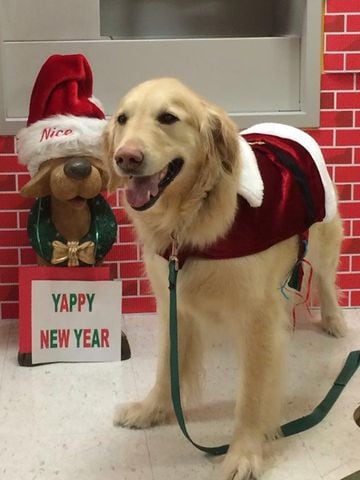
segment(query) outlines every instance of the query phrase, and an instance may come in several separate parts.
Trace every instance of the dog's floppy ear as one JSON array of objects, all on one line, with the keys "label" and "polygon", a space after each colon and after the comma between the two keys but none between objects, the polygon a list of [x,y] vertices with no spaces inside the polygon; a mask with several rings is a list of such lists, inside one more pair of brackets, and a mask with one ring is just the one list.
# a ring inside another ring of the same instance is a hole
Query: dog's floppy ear
[{"label": "dog's floppy ear", "polygon": [[114,192],[118,188],[124,187],[124,180],[115,172],[113,159],[114,155],[114,145],[115,127],[116,129],[114,118],[112,118],[108,123],[102,135],[102,142],[103,156],[105,169],[107,173],[108,179],[107,188],[110,192]]},{"label": "dog's floppy ear", "polygon": [[223,110],[213,105],[207,104],[205,106],[205,117],[202,122],[200,129],[205,142],[204,144],[209,156],[213,156],[216,160],[220,162],[224,170],[230,174],[233,172],[234,167],[239,160],[239,144],[237,127]]},{"label": "dog's floppy ear", "polygon": [[21,188],[20,192],[22,196],[32,198],[44,197],[45,196],[50,195],[50,176],[53,165],[49,162],[45,162],[40,168],[38,172]]}]

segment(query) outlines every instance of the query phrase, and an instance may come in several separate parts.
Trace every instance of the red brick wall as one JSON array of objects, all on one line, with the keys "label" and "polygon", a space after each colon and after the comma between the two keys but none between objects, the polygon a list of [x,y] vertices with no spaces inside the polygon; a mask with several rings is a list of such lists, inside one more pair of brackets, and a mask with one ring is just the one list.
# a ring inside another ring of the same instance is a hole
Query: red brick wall
[{"label": "red brick wall", "polygon": [[321,128],[316,131],[309,131],[321,144],[331,174],[338,187],[341,201],[340,208],[343,217],[346,237],[344,242],[338,282],[344,293],[343,305],[348,306],[360,306],[360,300],[360,0],[327,0],[325,8],[324,29],[324,71],[321,81]]},{"label": "red brick wall", "polygon": [[[339,275],[339,284],[344,293],[343,306],[360,306],[360,0],[328,0],[326,3],[324,45],[324,72],[322,76],[321,109],[321,128],[314,130],[308,130],[321,145],[331,174],[339,189],[346,236],[344,243]],[[35,254],[28,245],[26,229],[27,214],[32,202],[21,197],[17,192],[28,178],[26,171],[17,164],[14,148],[14,138],[0,136],[0,294],[1,318],[18,318],[18,293],[17,282],[19,265],[35,265]],[[121,207],[119,195],[109,198],[120,225],[117,242],[107,258],[107,263],[111,264],[113,276],[123,278],[124,296],[124,312],[149,312],[155,310],[155,303],[146,280],[141,262],[140,247],[134,241],[134,231]]]}]

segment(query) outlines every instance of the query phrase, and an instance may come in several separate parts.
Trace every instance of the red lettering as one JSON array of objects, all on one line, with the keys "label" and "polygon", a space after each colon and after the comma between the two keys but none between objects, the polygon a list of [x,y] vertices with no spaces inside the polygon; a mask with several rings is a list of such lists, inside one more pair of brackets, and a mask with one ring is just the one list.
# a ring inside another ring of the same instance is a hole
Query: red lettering
[{"label": "red lettering", "polygon": [[101,329],[101,346],[102,348],[105,347],[109,348],[109,330],[107,329]]},{"label": "red lettering", "polygon": [[71,129],[65,129],[67,130],[53,128],[49,127],[51,128],[44,128],[41,135],[40,142],[44,140],[48,140],[49,138],[56,137],[71,135],[74,131]]},{"label": "red lettering", "polygon": [[66,294],[62,294],[62,298],[60,308],[60,312],[68,312],[69,310]]},{"label": "red lettering", "polygon": [[81,307],[85,304],[86,298],[85,294],[83,293],[79,293],[78,296],[78,311],[80,312],[82,308]]},{"label": "red lettering", "polygon": [[41,330],[40,333],[40,343],[41,349],[45,348],[49,348],[49,330]]},{"label": "red lettering", "polygon": [[41,143],[44,140],[46,140],[50,138],[51,129],[50,128],[46,128],[44,129],[43,129],[40,141]]},{"label": "red lettering", "polygon": [[91,334],[91,329],[89,328],[83,330],[83,344],[84,348],[91,348],[91,342],[90,344]]}]

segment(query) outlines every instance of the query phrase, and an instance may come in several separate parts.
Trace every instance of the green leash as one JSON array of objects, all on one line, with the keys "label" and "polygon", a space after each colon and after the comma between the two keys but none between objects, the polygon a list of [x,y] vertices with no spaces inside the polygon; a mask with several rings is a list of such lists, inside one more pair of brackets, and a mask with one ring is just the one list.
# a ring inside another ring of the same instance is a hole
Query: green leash
[{"label": "green leash", "polygon": [[343,478],[342,480],[360,480],[360,470],[356,472],[355,472],[352,474]]},{"label": "green leash", "polygon": [[[171,393],[174,410],[179,425],[185,437],[198,449],[208,454],[216,456],[224,454],[228,451],[229,445],[224,445],[217,447],[204,447],[194,442],[191,438],[187,430],[182,408],[179,375],[178,346],[177,315],[177,302],[176,289],[178,269],[178,264],[176,256],[172,255],[169,261],[169,279],[170,301],[170,365],[171,387]],[[284,437],[296,434],[311,428],[321,422],[328,413],[340,395],[342,391],[358,368],[360,364],[360,350],[358,351],[352,351],[348,356],[344,366],[325,398],[310,414],[285,424],[281,427],[281,431]]]}]

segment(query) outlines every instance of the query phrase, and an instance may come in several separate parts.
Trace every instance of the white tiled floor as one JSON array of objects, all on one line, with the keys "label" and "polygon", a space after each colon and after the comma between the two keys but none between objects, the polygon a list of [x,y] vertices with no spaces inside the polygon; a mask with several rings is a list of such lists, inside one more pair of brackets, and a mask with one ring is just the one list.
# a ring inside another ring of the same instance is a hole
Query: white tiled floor
[{"label": "white tiled floor", "polygon": [[[218,479],[219,459],[210,459],[193,448],[184,438],[175,424],[159,427],[145,431],[128,430],[112,427],[112,414],[116,403],[141,398],[153,383],[155,362],[155,316],[130,316],[125,319],[124,329],[128,335],[132,350],[132,359],[124,362],[93,364],[55,364],[30,368],[19,367],[17,363],[17,333],[16,322],[0,321],[0,480],[151,480]],[[358,371],[329,415],[320,425],[309,431],[291,438],[277,440],[267,445],[264,480],[338,480],[360,468],[360,429],[353,420],[353,412],[360,402],[360,371]],[[307,321],[299,324],[291,337],[291,347],[288,357],[289,376],[285,414],[287,420],[308,413],[324,396],[338,373],[348,352],[360,348],[360,310],[345,311],[350,327],[348,338],[339,340],[328,337]],[[212,445],[226,442],[230,437],[235,374],[231,358],[224,348],[215,345],[210,354],[205,396],[205,406],[193,409],[188,428],[199,443]]]}]

